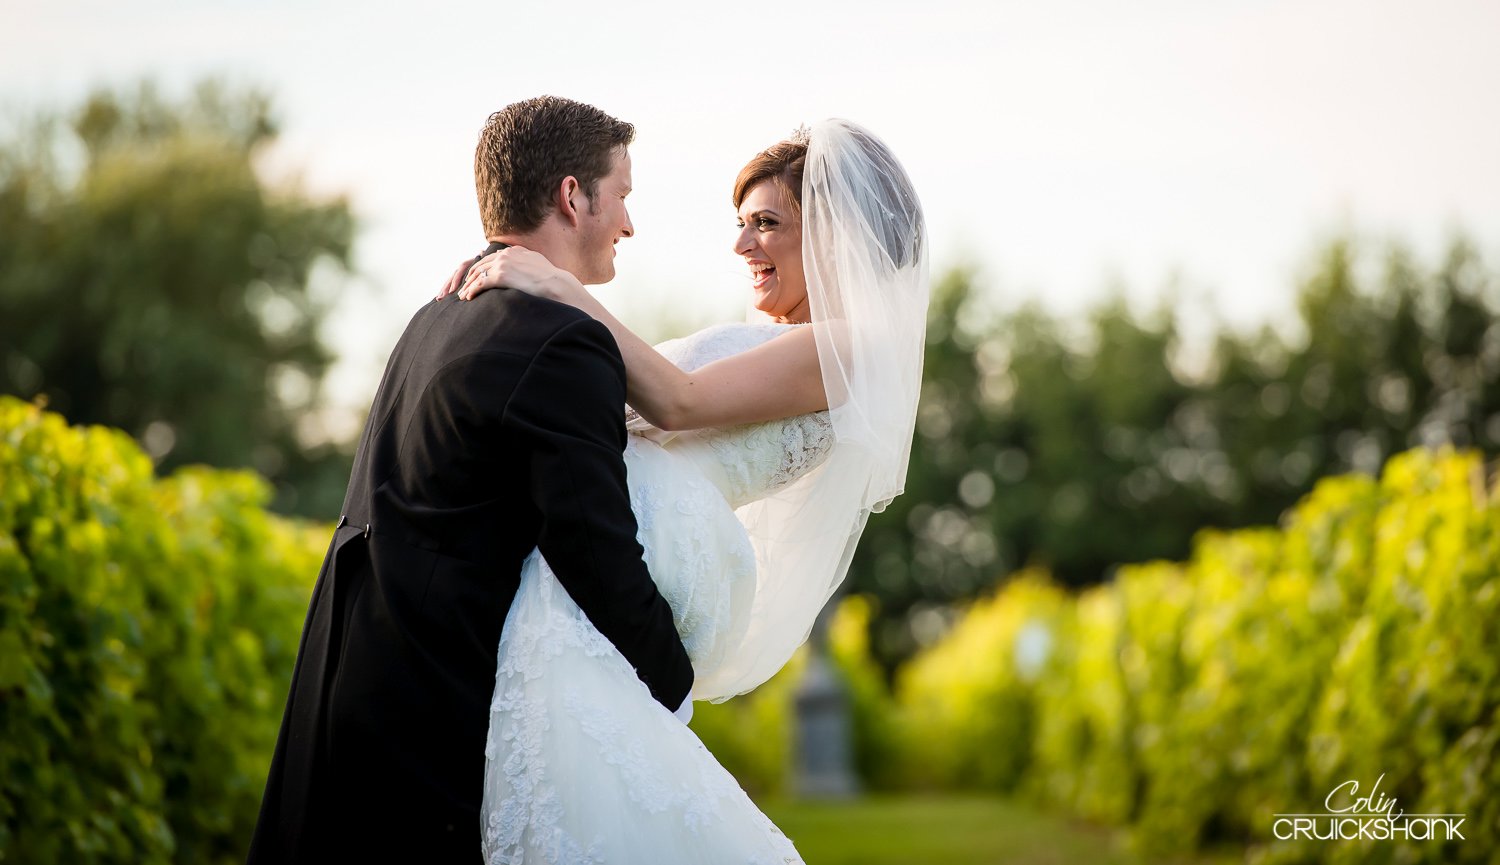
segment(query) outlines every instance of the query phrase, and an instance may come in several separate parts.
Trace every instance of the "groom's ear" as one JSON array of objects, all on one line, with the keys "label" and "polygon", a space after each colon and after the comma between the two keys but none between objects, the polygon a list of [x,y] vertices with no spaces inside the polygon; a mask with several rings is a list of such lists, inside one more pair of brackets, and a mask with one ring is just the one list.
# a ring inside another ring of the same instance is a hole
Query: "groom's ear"
[{"label": "groom's ear", "polygon": [[575,177],[570,175],[564,178],[555,190],[554,203],[563,219],[573,228],[577,228],[580,221],[580,212],[578,208],[579,199],[586,197],[581,186]]}]

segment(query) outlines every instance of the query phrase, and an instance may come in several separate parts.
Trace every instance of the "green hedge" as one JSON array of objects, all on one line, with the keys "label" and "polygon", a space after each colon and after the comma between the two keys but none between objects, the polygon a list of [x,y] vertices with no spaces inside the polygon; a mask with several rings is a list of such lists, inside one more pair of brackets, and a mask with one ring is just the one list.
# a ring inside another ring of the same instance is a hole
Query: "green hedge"
[{"label": "green hedge", "polygon": [[[1477,455],[1417,450],[1393,458],[1379,481],[1358,475],[1326,479],[1274,529],[1202,533],[1187,564],[1153,563],[1121,569],[1115,581],[1073,597],[1036,575],[1024,575],[975,605],[945,638],[901,670],[884,739],[874,744],[898,768],[896,784],[983,787],[1032,795],[1095,819],[1131,826],[1138,848],[1153,856],[1220,844],[1248,849],[1254,862],[1490,862],[1500,849],[1500,507]],[[1273,842],[1274,814],[1321,811],[1330,789],[1353,778],[1365,792],[1384,773],[1380,788],[1408,813],[1465,813],[1464,842]]]},{"label": "green hedge", "polygon": [[130,438],[112,429],[69,427],[61,417],[9,397],[0,397],[0,860],[8,862],[207,863],[244,861],[312,586],[329,529],[292,523],[265,513],[269,488],[253,474],[192,468],[156,480],[150,461]]},{"label": "green hedge", "polygon": [[[1500,835],[1500,490],[1486,484],[1476,455],[1413,451],[1391,460],[1379,482],[1359,475],[1327,479],[1275,529],[1201,533],[1190,561],[1125,567],[1113,582],[1073,596],[1038,573],[1023,573],[974,606],[945,638],[900,670],[893,696],[869,658],[865,625],[874,611],[862,597],[846,600],[829,631],[832,654],[851,688],[859,766],[871,787],[974,787],[1033,796],[1095,819],[1129,826],[1141,851],[1154,855],[1218,844],[1244,846],[1264,862],[1486,862]],[[241,862],[255,817],[307,602],[329,531],[268,515],[266,484],[250,473],[190,469],[156,480],[149,460],[126,435],[102,428],[75,428],[30,404],[0,396],[0,862]],[[1318,810],[1331,787],[1353,778],[1366,787],[1384,773],[1381,789],[1409,813],[1465,813],[1466,842],[1271,843],[1273,814]],[[796,664],[750,696],[696,710],[693,728],[749,789],[764,793],[785,792]]]}]

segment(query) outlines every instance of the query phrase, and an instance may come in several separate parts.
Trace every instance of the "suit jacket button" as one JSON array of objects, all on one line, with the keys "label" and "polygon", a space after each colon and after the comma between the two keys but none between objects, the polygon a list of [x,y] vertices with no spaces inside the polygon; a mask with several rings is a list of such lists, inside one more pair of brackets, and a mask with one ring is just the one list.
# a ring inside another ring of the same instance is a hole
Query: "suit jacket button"
[{"label": "suit jacket button", "polygon": [[371,525],[368,523],[364,525],[363,536],[366,538],[370,537],[371,530]]}]

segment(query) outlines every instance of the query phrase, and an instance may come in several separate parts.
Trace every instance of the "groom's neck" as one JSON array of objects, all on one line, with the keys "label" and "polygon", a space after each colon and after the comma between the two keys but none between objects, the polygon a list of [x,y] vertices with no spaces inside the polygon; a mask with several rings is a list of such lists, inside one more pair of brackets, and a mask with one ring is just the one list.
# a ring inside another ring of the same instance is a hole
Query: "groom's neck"
[{"label": "groom's neck", "polygon": [[579,277],[578,254],[572,236],[558,232],[544,229],[526,233],[489,235],[486,239],[492,243],[497,242],[520,247],[542,254],[553,266],[572,273],[575,277]]}]

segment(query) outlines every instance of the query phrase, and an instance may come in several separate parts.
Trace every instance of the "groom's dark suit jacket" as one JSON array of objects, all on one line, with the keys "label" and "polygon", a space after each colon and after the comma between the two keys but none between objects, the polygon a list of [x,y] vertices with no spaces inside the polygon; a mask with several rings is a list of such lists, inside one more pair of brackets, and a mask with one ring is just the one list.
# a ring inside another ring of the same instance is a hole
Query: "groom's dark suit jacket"
[{"label": "groom's dark suit jacket", "polygon": [[633,666],[659,702],[674,710],[688,694],[693,674],[667,605],[648,575],[630,507],[623,461],[624,367],[607,328],[573,308],[513,291],[494,290],[465,303],[452,297],[428,304],[413,318],[391,355],[360,442],[344,508],[315,587],[250,855],[252,865],[353,862],[472,863],[479,861],[484,750],[499,638],[525,556],[538,547],[578,605]]}]

